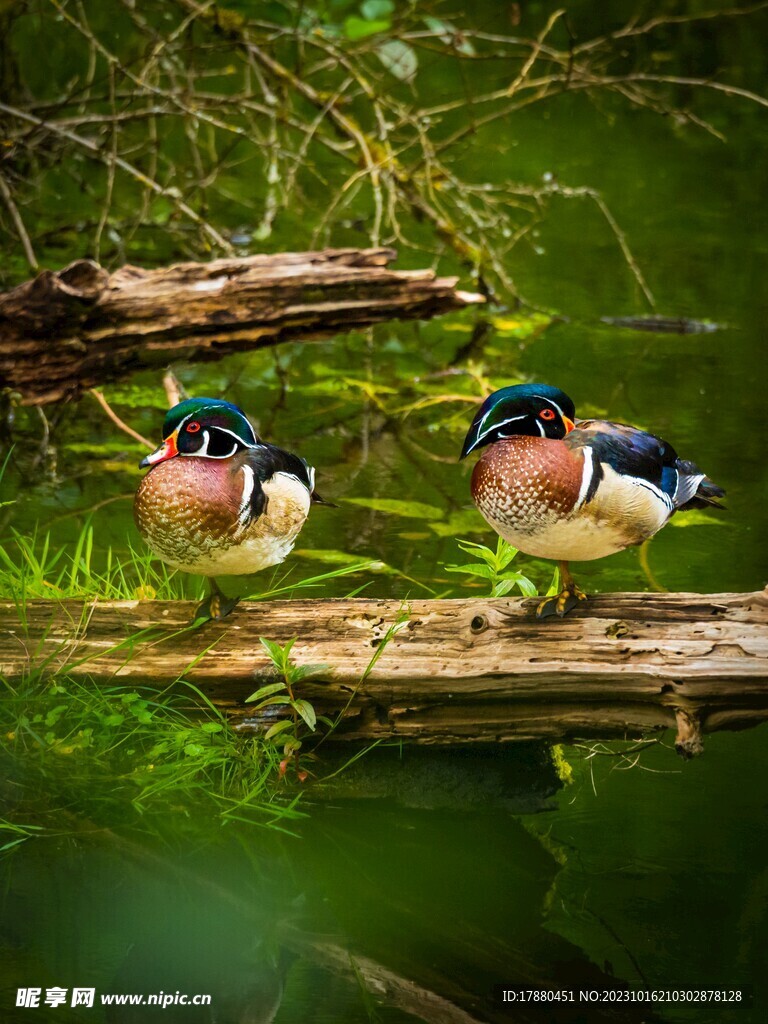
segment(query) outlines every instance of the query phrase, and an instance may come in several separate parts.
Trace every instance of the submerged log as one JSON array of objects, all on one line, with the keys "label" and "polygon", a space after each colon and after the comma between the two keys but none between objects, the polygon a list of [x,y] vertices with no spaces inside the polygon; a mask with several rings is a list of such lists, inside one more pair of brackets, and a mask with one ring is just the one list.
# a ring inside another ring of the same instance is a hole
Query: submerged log
[{"label": "submerged log", "polygon": [[37,665],[98,684],[167,686],[183,676],[245,729],[260,729],[274,721],[275,708],[260,713],[244,700],[259,687],[277,678],[258,637],[283,643],[297,636],[291,655],[297,664],[323,667],[297,685],[298,695],[310,701],[318,713],[343,716],[333,738],[360,741],[387,739],[419,743],[461,744],[587,737],[622,737],[677,726],[679,751],[688,757],[699,750],[702,732],[753,725],[768,719],[768,591],[746,594],[606,594],[596,596],[563,619],[535,620],[535,601],[519,599],[419,600],[408,602],[363,599],[244,602],[223,622],[186,629],[195,608],[192,602],[28,602],[21,617],[14,603],[0,603],[0,674],[14,680]]},{"label": "submerged log", "polygon": [[35,279],[0,295],[0,388],[19,393],[24,404],[42,404],[74,396],[83,390],[115,379],[127,371],[165,365],[170,359],[211,360],[228,353],[274,345],[282,341],[323,337],[393,319],[423,319],[485,301],[482,296],[456,290],[457,278],[437,278],[431,270],[395,271],[386,266],[397,255],[393,249],[347,249],[221,259],[206,263],[185,263],[149,271],[126,265],[112,275],[91,260],[79,260],[57,273],[45,271]]}]

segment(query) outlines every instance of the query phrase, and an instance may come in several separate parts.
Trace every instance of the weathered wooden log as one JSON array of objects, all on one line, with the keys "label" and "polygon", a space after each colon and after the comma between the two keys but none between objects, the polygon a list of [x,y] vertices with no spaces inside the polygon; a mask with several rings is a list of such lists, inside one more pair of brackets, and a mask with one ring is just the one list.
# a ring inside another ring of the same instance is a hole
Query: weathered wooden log
[{"label": "weathered wooden log", "polygon": [[346,249],[222,259],[206,263],[186,263],[150,271],[127,265],[111,275],[92,260],[79,260],[56,274],[46,270],[35,279],[0,295],[0,388],[20,393],[23,404],[55,402],[116,378],[127,371],[166,364],[170,359],[209,360],[233,352],[273,345],[282,341],[323,337],[393,319],[423,319],[485,301],[482,296],[456,290],[456,278],[437,278],[431,270],[395,271],[386,266],[396,255],[394,249]]},{"label": "weathered wooden log", "polygon": [[608,594],[596,596],[563,619],[535,620],[535,601],[520,599],[397,601],[356,599],[243,602],[224,623],[208,623],[198,630],[186,629],[195,605],[185,602],[27,602],[22,622],[14,603],[0,603],[0,673],[13,680],[44,660],[47,670],[104,683],[149,684],[163,688],[180,676],[192,682],[243,728],[261,728],[272,719],[243,702],[253,691],[276,677],[258,638],[263,636],[281,643],[297,636],[292,655],[297,664],[324,665],[323,671],[301,681],[298,692],[324,714],[344,716],[334,736],[345,740],[399,739],[406,742],[460,744],[516,740],[627,736],[677,725],[679,752],[690,755],[699,751],[702,731],[746,727],[768,719],[768,591],[746,594]]}]

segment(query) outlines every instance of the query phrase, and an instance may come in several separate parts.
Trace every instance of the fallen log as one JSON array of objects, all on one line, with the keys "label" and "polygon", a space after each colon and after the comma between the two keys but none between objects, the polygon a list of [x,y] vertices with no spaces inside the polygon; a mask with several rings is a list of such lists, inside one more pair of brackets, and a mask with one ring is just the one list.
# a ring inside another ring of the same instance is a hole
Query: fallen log
[{"label": "fallen log", "polygon": [[396,271],[387,266],[396,255],[394,249],[345,249],[221,259],[206,263],[185,263],[149,271],[128,265],[111,274],[90,260],[78,260],[59,272],[44,271],[37,278],[0,295],[0,389],[18,393],[23,404],[43,404],[75,396],[83,390],[116,379],[127,371],[166,365],[172,358],[197,361],[217,359],[228,353],[274,345],[282,341],[323,337],[393,319],[423,319],[485,301],[482,296],[456,290],[457,278],[437,278],[431,270]]},{"label": "fallen log", "polygon": [[243,729],[260,729],[273,720],[274,708],[258,714],[244,699],[277,676],[257,638],[264,636],[281,644],[297,636],[291,655],[297,664],[325,666],[321,672],[297,683],[299,695],[312,703],[318,713],[343,717],[333,738],[354,741],[386,739],[417,743],[461,744],[586,737],[624,737],[677,725],[677,747],[685,756],[699,752],[702,732],[754,725],[768,719],[768,591],[744,594],[600,594],[562,620],[534,618],[535,601],[519,599],[421,600],[302,600],[242,603],[226,621],[187,629],[195,606],[189,602],[28,602],[21,617],[14,603],[0,603],[0,673],[13,681],[37,665],[98,684],[148,684],[162,688],[182,677],[192,682]]}]

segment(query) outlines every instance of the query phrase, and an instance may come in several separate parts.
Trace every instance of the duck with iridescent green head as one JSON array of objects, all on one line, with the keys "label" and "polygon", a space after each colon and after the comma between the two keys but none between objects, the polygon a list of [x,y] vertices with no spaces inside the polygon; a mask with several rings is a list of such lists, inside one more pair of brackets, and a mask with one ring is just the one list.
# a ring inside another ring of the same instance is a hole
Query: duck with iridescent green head
[{"label": "duck with iridescent green head", "polygon": [[209,398],[191,398],[176,405],[165,416],[162,445],[140,462],[140,467],[149,467],[134,498],[134,517],[140,533],[155,554],[175,569],[211,578],[212,593],[198,608],[197,617],[221,619],[230,612],[240,598],[227,598],[218,587],[215,577],[250,574],[283,561],[292,549],[313,501],[320,501],[314,491],[314,470],[304,459],[262,440],[241,410],[227,401]]},{"label": "duck with iridescent green head", "polygon": [[599,559],[633,545],[640,545],[659,531],[677,512],[700,508],[722,508],[718,500],[725,493],[692,462],[680,459],[669,443],[636,427],[602,420],[576,420],[573,400],[559,389],[542,383],[507,386],[489,395],[476,414],[464,442],[460,459],[479,448],[484,450],[472,472],[471,491],[477,507],[493,529],[503,538],[527,555],[559,561],[563,589],[557,597],[540,603],[537,616],[564,615],[586,597],[570,575],[569,562]]}]

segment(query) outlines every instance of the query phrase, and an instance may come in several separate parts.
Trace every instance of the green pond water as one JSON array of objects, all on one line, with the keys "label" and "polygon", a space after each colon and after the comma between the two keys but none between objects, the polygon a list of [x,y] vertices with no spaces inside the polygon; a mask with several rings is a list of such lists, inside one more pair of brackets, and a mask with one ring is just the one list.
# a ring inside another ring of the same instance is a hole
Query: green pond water
[{"label": "green pond water", "polygon": [[[478,1020],[763,1022],[768,1016],[768,861],[766,728],[707,736],[704,757],[683,764],[668,742],[642,751],[637,763],[565,746],[573,778],[563,785],[546,750],[535,745],[476,754],[377,750],[319,794],[310,791],[289,834],[229,826],[203,840],[182,806],[142,840],[141,831],[29,841],[3,860],[0,989],[1,1020],[359,1022],[413,1020],[392,998],[373,1009],[363,982],[368,961],[457,1003]],[[556,384],[571,395],[581,416],[599,414],[660,432],[728,491],[728,511],[714,524],[666,528],[648,547],[652,578],[666,589],[705,592],[755,590],[765,585],[765,416],[768,139],[763,112],[713,95],[705,109],[728,142],[670,124],[652,112],[568,95],[470,138],[464,172],[482,179],[539,182],[547,172],[569,186],[599,188],[622,227],[662,314],[717,323],[717,331],[684,335],[643,333],[606,324],[601,319],[649,312],[604,220],[590,201],[555,198],[532,244],[516,249],[508,269],[525,300],[559,315],[535,324],[512,307],[494,311],[492,329],[474,358],[494,385],[525,378]],[[367,337],[345,337],[174,369],[191,394],[224,395],[248,411],[264,436],[302,454],[318,468],[318,490],[341,507],[315,509],[286,568],[295,580],[332,567],[345,557],[382,563],[376,571],[327,583],[322,596],[342,596],[365,582],[367,596],[481,595],[443,568],[462,559],[455,538],[492,542],[468,502],[469,465],[453,462],[474,407],[456,400],[402,410],[428,396],[479,394],[455,353],[469,340],[474,315],[459,314],[428,323],[379,326]],[[14,456],[3,483],[3,535],[50,532],[54,545],[70,549],[86,522],[92,525],[97,563],[140,545],[130,513],[143,449],[113,428],[89,397],[58,411],[51,445],[39,459],[41,424],[32,413],[17,414]],[[741,989],[755,998],[727,1004],[505,1006],[494,986],[609,989],[627,985],[645,989]],[[216,1018],[185,1006],[156,1011],[12,1007],[21,985],[95,988],[98,993],[212,993]],[[141,374],[105,389],[114,407],[139,433],[158,439],[165,397],[157,374]],[[633,550],[575,569],[588,592],[649,589],[653,583]],[[723,74],[761,54],[740,25],[689,38]],[[432,506],[427,514],[388,515],[346,499],[392,498]],[[544,587],[552,567],[521,556],[519,566]],[[365,232],[339,224],[332,242],[365,245]],[[603,17],[574,7],[599,32]],[[401,265],[426,265],[430,258],[410,253]],[[54,263],[83,255],[73,244]],[[253,581],[256,594],[274,579]]]}]

